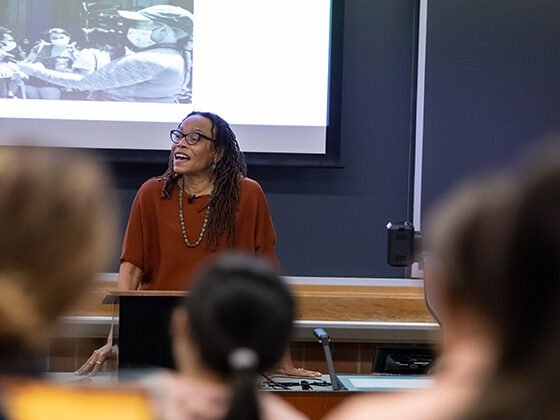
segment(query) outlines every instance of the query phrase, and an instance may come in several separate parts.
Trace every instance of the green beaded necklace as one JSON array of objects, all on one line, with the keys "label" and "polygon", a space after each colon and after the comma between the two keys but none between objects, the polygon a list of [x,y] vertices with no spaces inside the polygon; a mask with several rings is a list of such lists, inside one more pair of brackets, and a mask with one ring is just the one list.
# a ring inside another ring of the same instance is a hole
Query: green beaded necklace
[{"label": "green beaded necklace", "polygon": [[[183,198],[184,182],[181,182],[180,191],[179,201],[180,207],[179,214],[181,226],[183,237],[185,242],[188,247],[193,248],[199,245],[203,238],[207,224],[209,216],[210,206],[210,201],[207,207],[203,225],[198,240],[193,244],[190,243],[187,236],[184,222],[183,213]],[[210,199],[212,198],[213,186],[210,195]]]}]

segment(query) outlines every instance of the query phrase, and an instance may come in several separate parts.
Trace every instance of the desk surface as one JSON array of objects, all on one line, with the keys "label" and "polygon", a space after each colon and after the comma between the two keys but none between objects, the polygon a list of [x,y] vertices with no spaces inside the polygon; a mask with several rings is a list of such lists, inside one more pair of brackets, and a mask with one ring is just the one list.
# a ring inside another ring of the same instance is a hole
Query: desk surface
[{"label": "desk surface", "polygon": [[[430,377],[422,376],[394,375],[371,375],[337,375],[349,392],[377,392],[419,389],[429,387],[434,383]],[[301,378],[281,376],[273,376],[272,379],[276,382],[290,385],[288,390],[283,390],[274,388],[264,388],[268,390],[285,392],[302,391],[301,381],[305,381],[310,385],[312,389],[306,392],[333,392],[330,383],[330,379],[329,375],[322,375],[322,378]],[[115,372],[107,373],[102,373],[92,377],[80,377],[68,372],[45,373],[45,379],[55,382],[64,383],[91,383],[101,385],[113,385],[118,382],[118,378]],[[131,374],[131,379],[136,379],[144,375],[152,370],[146,371],[138,371],[138,375]]]},{"label": "desk surface", "polygon": [[[349,392],[375,392],[402,391],[426,388],[432,386],[433,382],[431,377],[420,375],[399,375],[377,374],[370,374],[366,375],[337,375]],[[302,382],[305,382],[304,386],[310,385],[311,389],[305,390],[308,392],[333,392],[330,383],[330,375],[322,375],[321,378],[299,378],[274,375],[270,378],[274,381],[281,384],[288,385],[289,389],[282,389],[278,386],[271,386],[266,380],[262,383],[267,385],[266,389],[285,392],[296,391],[305,391],[302,387]]]},{"label": "desk surface", "polygon": [[[338,375],[341,381],[349,390],[343,391],[332,391],[332,387],[314,387],[312,383],[318,381],[313,379],[307,379],[308,383],[312,385],[312,390],[303,391],[301,386],[292,386],[290,390],[278,391],[277,394],[287,402],[306,415],[312,420],[321,419],[346,399],[367,392],[408,391],[415,389],[423,388],[433,385],[432,378],[417,376],[391,375],[371,375]],[[321,379],[327,382],[331,382],[328,375],[323,375]],[[286,380],[295,380],[295,378],[287,378]],[[279,382],[281,378],[275,377]]]},{"label": "desk surface", "polygon": [[365,391],[370,392],[407,390],[427,388],[433,386],[433,379],[425,376],[391,375],[337,375],[345,387],[350,391]]}]

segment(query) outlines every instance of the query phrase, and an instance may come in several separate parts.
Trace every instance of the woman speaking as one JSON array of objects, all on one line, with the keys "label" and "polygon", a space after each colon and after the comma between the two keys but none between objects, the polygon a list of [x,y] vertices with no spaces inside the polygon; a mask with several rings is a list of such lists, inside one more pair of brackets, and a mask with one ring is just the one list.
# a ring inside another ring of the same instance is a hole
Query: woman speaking
[{"label": "woman speaking", "polygon": [[[189,290],[191,276],[198,267],[218,252],[233,249],[264,257],[277,265],[274,249],[276,238],[265,196],[258,183],[246,177],[246,163],[233,132],[226,121],[214,114],[203,112],[192,112],[182,121],[177,130],[172,130],[170,134],[172,143],[168,169],[162,176],[150,179],[141,186],[133,203],[123,245],[117,286],[118,290]],[[96,373],[107,358],[113,357],[112,329],[106,345],[96,350],[76,374]],[[285,374],[301,376],[319,376],[318,372],[308,371],[294,368],[288,353],[278,371]]]}]

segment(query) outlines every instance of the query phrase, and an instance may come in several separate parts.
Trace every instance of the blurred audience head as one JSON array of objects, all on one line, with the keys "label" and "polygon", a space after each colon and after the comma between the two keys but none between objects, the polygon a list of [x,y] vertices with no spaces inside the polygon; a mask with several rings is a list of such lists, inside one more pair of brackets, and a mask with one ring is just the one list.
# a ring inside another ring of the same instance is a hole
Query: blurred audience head
[{"label": "blurred audience head", "polygon": [[82,295],[97,272],[101,271],[112,248],[113,219],[115,212],[112,199],[109,195],[108,179],[103,169],[88,155],[77,156],[43,148],[25,147],[0,147],[0,260],[0,358],[17,357],[43,343],[46,338],[55,319]]},{"label": "blurred audience head", "polygon": [[481,180],[463,188],[443,204],[433,215],[430,232],[431,244],[439,266],[431,277],[426,273],[426,288],[432,288],[445,335],[446,323],[462,311],[470,314],[484,326],[495,347],[494,365],[475,409],[467,418],[486,419],[514,418],[518,419],[541,418],[557,418],[560,414],[560,406],[551,392],[559,386],[560,363],[556,355],[560,342],[560,226],[560,146],[546,143],[505,172],[491,179]]},{"label": "blurred audience head", "polygon": [[186,310],[181,318],[180,312],[176,312],[173,321],[174,351],[179,370],[187,373],[197,366],[215,373],[232,384],[233,394],[230,410],[226,418],[258,419],[258,409],[256,395],[256,374],[271,368],[277,364],[286,350],[289,342],[294,314],[293,298],[283,282],[263,260],[238,254],[222,256],[200,273],[186,303]]},{"label": "blurred audience head", "polygon": [[464,311],[473,314],[488,316],[488,303],[496,298],[495,294],[503,285],[497,284],[489,267],[498,265],[497,249],[487,241],[487,236],[500,229],[502,217],[495,217],[504,203],[511,199],[510,184],[505,176],[479,177],[468,180],[442,199],[429,215],[425,237],[426,247],[429,251],[425,257],[425,283],[427,303],[437,319],[445,327],[456,320],[458,315]]}]

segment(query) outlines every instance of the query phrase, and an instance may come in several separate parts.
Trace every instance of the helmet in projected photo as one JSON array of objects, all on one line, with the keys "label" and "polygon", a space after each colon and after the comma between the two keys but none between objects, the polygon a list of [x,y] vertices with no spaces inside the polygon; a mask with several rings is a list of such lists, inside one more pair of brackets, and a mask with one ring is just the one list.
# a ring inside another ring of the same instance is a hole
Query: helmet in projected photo
[{"label": "helmet in projected photo", "polygon": [[128,20],[137,21],[149,21],[163,23],[169,26],[173,29],[178,29],[188,33],[192,33],[193,23],[193,14],[189,11],[178,6],[164,5],[156,5],[136,11],[126,11],[120,10],[118,11],[119,15]]}]

